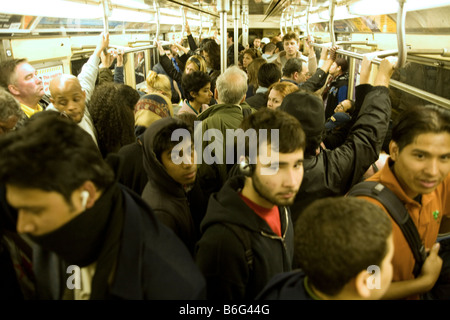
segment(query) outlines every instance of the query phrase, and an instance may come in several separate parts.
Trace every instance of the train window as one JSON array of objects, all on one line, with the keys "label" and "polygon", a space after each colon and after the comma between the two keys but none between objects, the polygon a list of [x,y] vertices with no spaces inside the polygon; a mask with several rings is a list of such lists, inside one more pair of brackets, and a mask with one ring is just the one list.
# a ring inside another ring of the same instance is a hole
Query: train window
[{"label": "train window", "polygon": [[79,72],[80,73],[83,66],[88,60],[89,57],[76,57],[71,60],[71,72],[74,76],[78,76]]},{"label": "train window", "polygon": [[45,94],[50,95],[50,93],[49,86],[52,79],[56,76],[64,74],[63,69],[63,65],[61,62],[49,63],[45,63],[45,62],[41,64],[34,64],[34,68],[36,69],[37,75],[42,81],[44,89]]}]

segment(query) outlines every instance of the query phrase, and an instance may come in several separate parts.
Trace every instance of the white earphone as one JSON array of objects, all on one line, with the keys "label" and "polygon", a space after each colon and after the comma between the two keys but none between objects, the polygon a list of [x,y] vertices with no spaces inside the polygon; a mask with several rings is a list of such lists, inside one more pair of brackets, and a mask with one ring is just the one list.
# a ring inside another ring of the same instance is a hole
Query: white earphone
[{"label": "white earphone", "polygon": [[87,202],[89,197],[89,192],[86,190],[85,190],[81,192],[81,199],[83,211],[86,209]]}]

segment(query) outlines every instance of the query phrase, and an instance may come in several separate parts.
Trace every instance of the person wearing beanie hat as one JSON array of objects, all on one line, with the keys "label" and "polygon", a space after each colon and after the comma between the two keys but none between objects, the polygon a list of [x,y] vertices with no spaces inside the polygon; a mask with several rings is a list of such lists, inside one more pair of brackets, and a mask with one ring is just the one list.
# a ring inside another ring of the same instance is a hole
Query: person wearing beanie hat
[{"label": "person wearing beanie hat", "polygon": [[[389,57],[382,60],[380,67],[372,88],[368,93],[361,108],[358,118],[350,131],[347,140],[339,147],[333,150],[326,150],[320,148],[325,128],[324,104],[319,97],[313,93],[300,91],[292,93],[286,96],[281,104],[280,109],[294,116],[299,120],[306,135],[306,142],[304,166],[305,170],[303,182],[291,208],[292,217],[295,222],[305,207],[317,199],[332,196],[344,195],[352,185],[360,181],[367,169],[378,159],[384,138],[388,129],[389,121],[391,114],[391,105],[388,88],[390,78],[394,69],[394,58]],[[369,80],[371,62],[368,58],[364,57],[361,70],[361,78]]]}]

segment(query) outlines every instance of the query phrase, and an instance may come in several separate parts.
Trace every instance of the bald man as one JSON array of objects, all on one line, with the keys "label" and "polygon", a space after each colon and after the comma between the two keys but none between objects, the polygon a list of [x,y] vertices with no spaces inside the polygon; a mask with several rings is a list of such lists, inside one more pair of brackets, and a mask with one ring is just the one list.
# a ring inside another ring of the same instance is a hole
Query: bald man
[{"label": "bald man", "polygon": [[51,95],[51,104],[46,110],[56,110],[65,114],[91,135],[97,145],[96,131],[89,111],[86,105],[89,101],[95,88],[95,84],[98,73],[98,68],[100,61],[101,52],[109,46],[109,34],[102,34],[100,40],[94,52],[87,62],[83,66],[81,71],[78,77],[66,74],[60,75],[52,79],[49,88]]},{"label": "bald man", "polygon": [[50,99],[53,104],[60,112],[64,112],[67,116],[77,123],[80,123],[85,114],[86,104],[85,106],[86,98],[86,92],[82,88],[79,79],[72,75],[63,74],[52,79],[50,86],[51,97]]}]

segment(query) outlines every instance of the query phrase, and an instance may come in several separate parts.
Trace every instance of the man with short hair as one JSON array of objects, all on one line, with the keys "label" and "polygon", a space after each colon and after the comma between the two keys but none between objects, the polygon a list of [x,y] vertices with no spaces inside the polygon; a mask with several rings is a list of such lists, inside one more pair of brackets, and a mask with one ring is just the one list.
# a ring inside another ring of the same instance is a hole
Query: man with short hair
[{"label": "man with short hair", "polygon": [[259,51],[260,53],[261,54],[262,54],[261,41],[261,37],[257,36],[256,36],[253,41],[253,43],[252,47]]},{"label": "man with short hair", "polygon": [[303,83],[307,80],[308,68],[305,62],[304,64],[301,58],[290,58],[286,63],[282,70],[282,77],[280,81],[287,81],[296,84],[297,86],[302,83]]},{"label": "man with short hair", "polygon": [[[187,193],[193,189],[197,180],[197,165],[194,160],[193,127],[176,118],[166,117],[154,122],[143,134],[143,165],[148,181],[142,192],[142,197],[151,207],[159,220],[173,230],[176,235],[180,238],[193,255],[195,244],[199,237],[199,219],[194,218],[195,212],[191,213]],[[180,136],[181,141],[171,138],[178,133],[184,133]]]},{"label": "man with short hair", "polygon": [[[450,111],[442,107],[431,105],[413,107],[403,111],[397,118],[393,125],[391,140],[389,146],[389,157],[383,168],[366,180],[373,181],[378,181],[395,193],[405,206],[418,231],[421,241],[426,249],[430,250],[419,275],[415,277],[413,273],[415,260],[407,241],[397,223],[391,218],[393,226],[395,253],[393,260],[394,272],[393,283],[384,297],[386,299],[418,299],[420,295],[430,291],[440,276],[443,260],[438,256],[439,246],[436,242],[439,233],[449,232],[450,200]],[[363,198],[381,207],[388,214],[383,205],[378,201],[372,198],[363,196]]]},{"label": "man with short hair", "polygon": [[14,59],[12,60],[7,60],[0,63],[0,85],[14,96],[18,100],[23,111],[29,117],[34,114],[43,110],[48,105],[41,101],[45,94],[42,80],[37,75],[35,68],[25,59]]},{"label": "man with short hair", "polygon": [[[35,114],[24,127],[0,138],[0,180],[6,184],[6,200],[17,212],[17,231],[28,236],[33,246],[33,269],[36,275],[38,299],[98,300],[121,299],[133,300],[166,299],[170,300],[201,299],[205,297],[205,282],[188,251],[177,237],[166,227],[158,221],[150,207],[136,194],[117,182],[116,176],[121,167],[121,159],[113,154],[105,161],[89,135],[74,122],[53,111]],[[52,263],[44,253],[55,255],[63,270],[48,268]]]},{"label": "man with short hair", "polygon": [[300,46],[300,40],[298,36],[295,32],[291,31],[283,36],[282,41],[284,48],[284,50],[278,53],[278,57],[275,62],[279,65],[280,69],[283,69],[287,61],[292,58],[301,58],[304,62],[308,64],[308,71],[312,74],[316,73],[317,67],[317,61],[316,56],[314,50],[309,50],[309,57],[304,56],[299,50]]},{"label": "man with short hair", "polygon": [[293,227],[288,207],[292,202],[301,184],[303,173],[303,152],[305,140],[304,133],[298,121],[284,112],[264,108],[245,118],[240,127],[244,136],[248,134],[248,141],[245,145],[245,157],[240,165],[240,174],[228,179],[219,192],[212,195],[209,200],[207,212],[201,226],[202,236],[197,244],[196,261],[207,281],[207,298],[213,300],[249,300],[254,298],[262,289],[268,280],[277,273],[291,270],[293,254]]},{"label": "man with short hair", "polygon": [[277,49],[275,44],[271,42],[269,42],[263,47],[262,52],[262,58],[264,58],[268,63],[273,62],[277,59],[278,55],[275,53],[276,49]]},{"label": "man with short hair", "polygon": [[361,199],[340,196],[319,199],[306,208],[304,212],[295,225],[294,255],[301,269],[276,275],[270,281],[259,295],[257,300],[370,300],[380,299],[390,286],[393,272],[392,259],[394,248],[391,222],[380,208]]},{"label": "man with short hair", "polygon": [[199,142],[196,145],[197,156],[202,157],[202,161],[199,166],[199,175],[202,187],[207,195],[214,191],[218,191],[227,178],[227,148],[234,145],[234,141],[227,141],[226,129],[237,129],[244,118],[244,113],[248,114],[255,111],[245,101],[247,89],[247,74],[237,66],[231,66],[224,71],[217,79],[214,97],[218,103],[212,106],[199,114],[197,119],[202,123],[197,123],[194,130],[195,140]]}]

